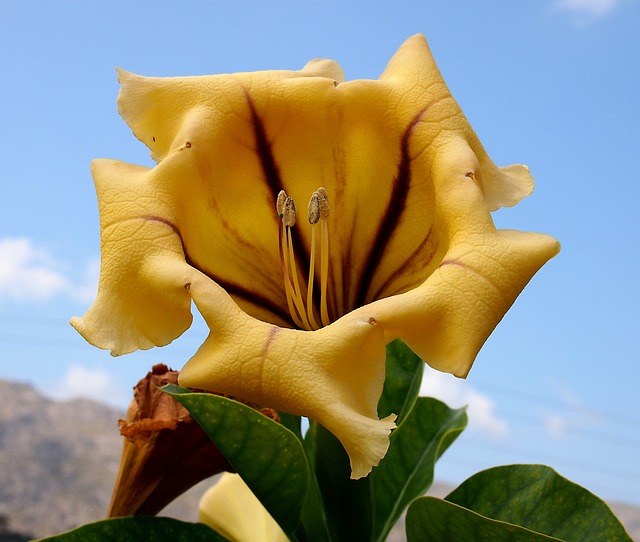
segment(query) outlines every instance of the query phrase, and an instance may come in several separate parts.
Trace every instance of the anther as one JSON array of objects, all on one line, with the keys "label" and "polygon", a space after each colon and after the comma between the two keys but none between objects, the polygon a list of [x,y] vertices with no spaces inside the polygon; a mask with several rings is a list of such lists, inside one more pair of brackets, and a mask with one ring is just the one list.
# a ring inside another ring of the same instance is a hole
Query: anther
[{"label": "anther", "polygon": [[278,194],[276,202],[276,207],[278,215],[281,219],[283,218],[283,214],[284,206],[287,196],[286,192],[282,189]]},{"label": "anther", "polygon": [[311,197],[308,207],[308,219],[310,224],[316,224],[319,220],[321,215],[320,202],[319,204],[320,197],[318,193],[314,192]]},{"label": "anther", "polygon": [[327,219],[330,213],[329,199],[327,191],[324,187],[319,187],[315,193],[318,194],[320,213],[320,218]]},{"label": "anther", "polygon": [[296,222],[296,211],[295,204],[293,198],[287,196],[283,206],[282,217],[284,227],[293,227]]},{"label": "anther", "polygon": [[329,198],[327,190],[323,187],[319,187],[316,191],[316,192],[327,200],[328,203]]}]

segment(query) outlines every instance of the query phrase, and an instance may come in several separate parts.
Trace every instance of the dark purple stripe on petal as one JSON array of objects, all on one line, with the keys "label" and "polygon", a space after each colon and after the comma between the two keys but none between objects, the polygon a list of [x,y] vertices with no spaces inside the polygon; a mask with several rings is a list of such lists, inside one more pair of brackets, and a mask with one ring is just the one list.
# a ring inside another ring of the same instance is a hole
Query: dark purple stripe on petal
[{"label": "dark purple stripe on petal", "polygon": [[178,228],[174,223],[169,220],[162,217],[151,215],[147,215],[142,217],[143,220],[154,221],[159,222],[171,228],[174,232],[180,239],[183,249],[185,249],[183,239],[181,234]]},{"label": "dark purple stripe on petal", "polygon": [[199,271],[218,284],[229,294],[233,297],[243,299],[270,312],[285,322],[289,322],[293,328],[295,326],[288,311],[274,304],[267,298],[256,292],[250,290],[242,286],[223,279],[199,265],[190,257],[182,235],[177,225],[170,220],[157,216],[150,215],[141,217],[146,220],[159,222],[171,228],[180,240],[186,263],[195,269]]},{"label": "dark purple stripe on petal", "polygon": [[287,322],[291,327],[295,328],[296,326],[291,317],[290,313],[280,307],[275,305],[267,298],[256,292],[247,289],[242,286],[207,273],[206,271],[200,270],[202,272],[221,286],[228,293],[233,297],[242,299],[265,310],[270,312],[284,322]]},{"label": "dark purple stripe on petal", "polygon": [[371,247],[361,275],[357,294],[355,298],[355,307],[360,307],[366,303],[374,273],[383,255],[384,250],[395,231],[405,207],[411,180],[411,158],[409,152],[409,141],[415,127],[421,119],[425,111],[423,110],[416,115],[403,133],[400,144],[400,159],[396,176],[393,181],[391,197],[384,215],[373,238],[373,243]]},{"label": "dark purple stripe on petal", "polygon": [[283,188],[279,170],[272,152],[271,145],[267,137],[265,128],[261,118],[258,114],[252,99],[250,95],[245,91],[246,100],[250,111],[256,147],[255,150],[260,162],[264,177],[273,194],[274,204],[277,195]]},{"label": "dark purple stripe on petal", "polygon": [[[380,299],[383,293],[387,296],[398,294],[413,288],[417,286],[426,280],[427,276],[420,277],[417,283],[413,284],[404,284],[402,290],[394,291],[386,291],[396,279],[407,271],[413,265],[417,265],[413,262],[420,257],[419,263],[423,261],[425,251],[428,251],[428,256],[426,259],[430,262],[438,248],[438,242],[434,235],[433,226],[429,231],[427,235],[420,244],[403,263],[398,263],[397,268],[385,281],[377,290],[372,299]],[[428,263],[422,263],[421,267],[426,268]]]},{"label": "dark purple stripe on petal", "polygon": [[[271,143],[268,139],[264,125],[256,109],[250,94],[245,89],[245,94],[251,117],[254,132],[255,144],[255,151],[259,159],[264,178],[271,191],[273,198],[274,217],[279,220],[275,208],[275,202],[278,194],[284,187],[278,166],[272,151]],[[291,232],[296,258],[298,262],[298,266],[304,269],[310,257],[301,241],[297,228],[292,228]]]}]

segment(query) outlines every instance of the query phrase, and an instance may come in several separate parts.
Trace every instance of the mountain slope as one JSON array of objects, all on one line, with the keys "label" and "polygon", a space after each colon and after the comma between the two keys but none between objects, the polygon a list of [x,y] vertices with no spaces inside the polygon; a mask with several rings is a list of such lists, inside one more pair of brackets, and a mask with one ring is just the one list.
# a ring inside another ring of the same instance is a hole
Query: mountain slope
[{"label": "mountain slope", "polygon": [[[0,537],[3,531],[34,537],[50,536],[89,522],[104,518],[109,502],[119,464],[122,442],[116,422],[124,414],[112,408],[90,400],[53,401],[44,397],[28,385],[0,380],[0,527]],[[195,494],[182,499],[167,509],[167,515],[195,521],[199,495]]]}]

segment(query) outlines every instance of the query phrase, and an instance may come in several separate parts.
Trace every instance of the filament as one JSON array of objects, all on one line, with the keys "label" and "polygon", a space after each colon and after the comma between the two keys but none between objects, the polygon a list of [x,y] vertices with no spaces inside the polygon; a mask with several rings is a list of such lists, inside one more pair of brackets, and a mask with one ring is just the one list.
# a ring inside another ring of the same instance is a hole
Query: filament
[{"label": "filament", "polygon": [[328,278],[329,256],[329,236],[328,227],[326,219],[321,219],[321,289],[321,299],[320,304],[321,320],[324,327],[330,324],[327,307],[327,286]]}]

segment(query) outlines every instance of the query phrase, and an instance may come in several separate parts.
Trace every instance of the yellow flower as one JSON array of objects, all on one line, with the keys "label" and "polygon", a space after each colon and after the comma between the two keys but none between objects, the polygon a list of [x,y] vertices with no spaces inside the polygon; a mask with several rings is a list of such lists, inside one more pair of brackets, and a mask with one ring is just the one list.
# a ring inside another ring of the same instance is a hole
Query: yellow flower
[{"label": "yellow flower", "polygon": [[[120,71],[119,111],[136,136],[149,147],[157,165],[151,169],[110,160],[94,161],[93,170],[101,216],[102,264],[98,297],[85,316],[71,322],[88,341],[117,355],[170,342],[190,326],[192,298],[211,330],[209,337],[180,373],[180,384],[227,394],[319,421],[339,438],[351,458],[352,478],[365,476],[385,454],[394,416],[378,421],[376,409],[384,381],[385,344],[399,336],[431,366],[464,378],[487,337],[537,270],[560,249],[556,240],[545,235],[495,229],[489,212],[518,202],[533,190],[533,180],[525,166],[497,167],[488,156],[444,83],[423,36],[417,34],[402,45],[378,80],[343,81],[342,71],[334,61],[313,60],[299,72],[271,71],[200,77],[147,78]],[[295,202],[308,202],[308,213],[296,211]]]},{"label": "yellow flower", "polygon": [[207,490],[200,500],[199,507],[199,521],[209,526],[232,542],[288,542],[288,538],[277,523],[251,491],[238,474],[224,473],[217,483]]}]

